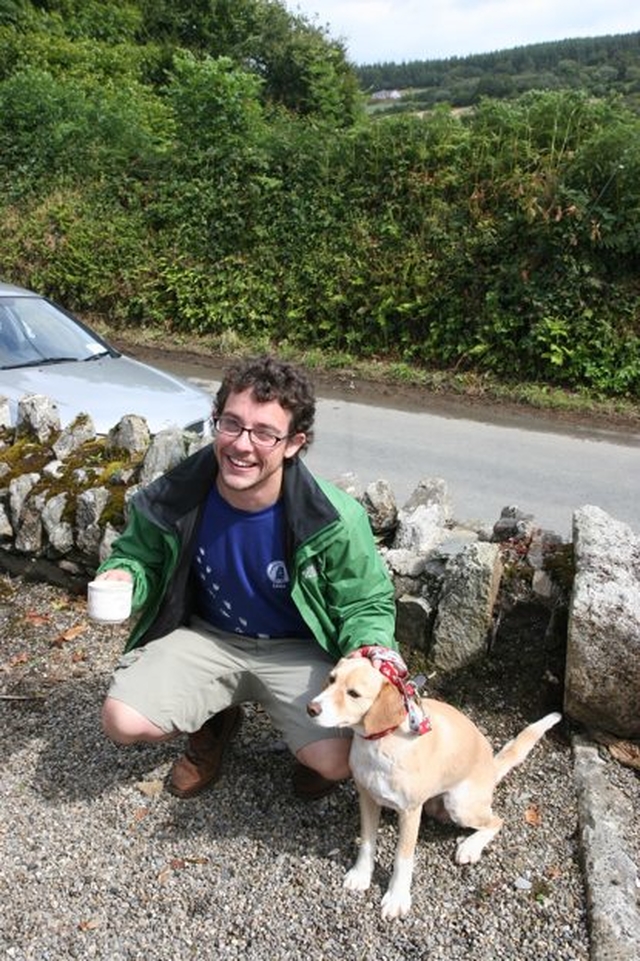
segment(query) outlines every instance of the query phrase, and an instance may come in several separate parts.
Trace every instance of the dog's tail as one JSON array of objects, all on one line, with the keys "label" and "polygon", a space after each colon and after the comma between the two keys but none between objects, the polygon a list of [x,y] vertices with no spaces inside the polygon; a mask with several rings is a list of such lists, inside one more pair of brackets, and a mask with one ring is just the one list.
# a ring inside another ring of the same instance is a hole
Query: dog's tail
[{"label": "dog's tail", "polygon": [[494,764],[496,775],[496,784],[500,782],[512,768],[522,763],[532,749],[548,730],[560,721],[563,716],[559,713],[555,712],[547,715],[523,729],[515,738],[507,743],[494,757]]}]

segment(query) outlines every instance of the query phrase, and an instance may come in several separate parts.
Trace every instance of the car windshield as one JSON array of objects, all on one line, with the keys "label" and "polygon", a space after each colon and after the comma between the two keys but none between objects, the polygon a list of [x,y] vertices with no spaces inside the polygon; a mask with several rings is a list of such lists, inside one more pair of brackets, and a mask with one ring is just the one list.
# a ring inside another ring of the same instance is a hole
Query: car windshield
[{"label": "car windshield", "polygon": [[44,299],[37,297],[0,296],[0,368],[5,369],[42,364],[53,364],[68,361],[86,361],[108,353],[108,348],[72,319]]}]

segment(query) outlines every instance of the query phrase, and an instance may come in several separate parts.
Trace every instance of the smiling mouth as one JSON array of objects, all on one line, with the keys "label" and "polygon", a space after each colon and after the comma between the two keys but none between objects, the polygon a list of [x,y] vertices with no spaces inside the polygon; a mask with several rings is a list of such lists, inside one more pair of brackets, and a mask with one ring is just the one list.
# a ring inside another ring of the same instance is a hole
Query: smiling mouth
[{"label": "smiling mouth", "polygon": [[245,461],[239,460],[230,456],[227,456],[227,460],[233,469],[245,470],[249,469],[255,466],[254,461]]}]

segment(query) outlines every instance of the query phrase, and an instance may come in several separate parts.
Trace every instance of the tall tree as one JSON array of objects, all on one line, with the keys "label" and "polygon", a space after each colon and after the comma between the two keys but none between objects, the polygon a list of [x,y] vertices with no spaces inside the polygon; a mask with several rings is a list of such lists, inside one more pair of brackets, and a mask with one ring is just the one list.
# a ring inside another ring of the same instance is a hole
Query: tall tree
[{"label": "tall tree", "polygon": [[352,122],[361,113],[362,107],[357,78],[342,45],[329,37],[325,30],[310,23],[306,18],[290,14],[282,3],[271,0],[140,0],[143,19],[141,36],[145,39],[183,47],[200,54],[229,57],[244,68],[256,73],[263,80],[262,93],[265,102],[283,105],[294,112],[341,124]]}]

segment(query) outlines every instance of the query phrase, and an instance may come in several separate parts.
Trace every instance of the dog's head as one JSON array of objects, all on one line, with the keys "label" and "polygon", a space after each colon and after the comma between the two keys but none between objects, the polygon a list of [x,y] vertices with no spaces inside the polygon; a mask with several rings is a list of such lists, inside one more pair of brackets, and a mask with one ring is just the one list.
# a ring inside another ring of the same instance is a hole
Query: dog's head
[{"label": "dog's head", "polygon": [[330,672],[322,692],[307,705],[307,712],[321,727],[347,727],[358,730],[368,737],[398,727],[406,717],[407,712],[402,694],[372,663],[370,659],[363,657],[348,657],[340,660]]}]

